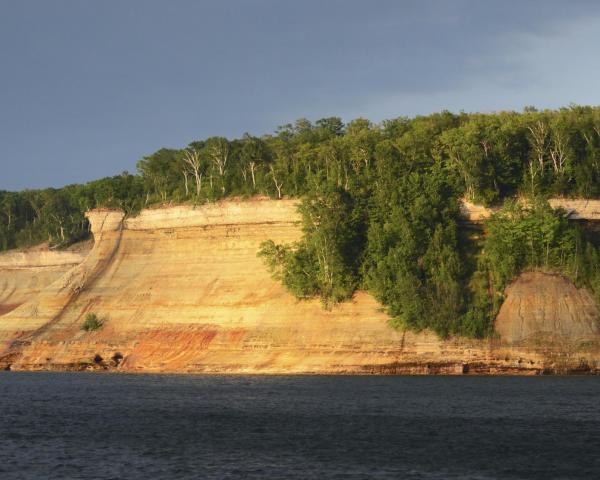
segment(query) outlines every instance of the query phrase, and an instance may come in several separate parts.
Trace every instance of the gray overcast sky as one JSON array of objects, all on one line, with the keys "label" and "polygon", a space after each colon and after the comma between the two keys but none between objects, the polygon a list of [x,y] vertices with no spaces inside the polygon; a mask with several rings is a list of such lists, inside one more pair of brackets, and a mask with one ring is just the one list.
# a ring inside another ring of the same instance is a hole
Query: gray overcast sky
[{"label": "gray overcast sky", "polygon": [[64,185],[135,170],[136,161],[161,147],[181,147],[193,140],[213,135],[239,136],[245,132],[261,135],[303,116],[312,120],[327,116],[342,116],[345,121],[362,115],[374,121],[442,110],[489,111],[534,105],[540,108],[565,106],[571,103],[600,104],[600,1],[590,0],[402,0],[293,0],[96,0],[0,0],[0,189],[12,190]]}]

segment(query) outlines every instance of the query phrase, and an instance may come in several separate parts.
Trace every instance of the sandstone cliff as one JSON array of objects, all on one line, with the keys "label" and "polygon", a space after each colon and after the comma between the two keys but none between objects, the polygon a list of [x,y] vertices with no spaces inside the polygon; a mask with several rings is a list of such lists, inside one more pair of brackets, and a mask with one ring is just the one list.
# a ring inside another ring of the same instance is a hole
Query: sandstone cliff
[{"label": "sandstone cliff", "polygon": [[[293,241],[301,235],[294,201],[254,200],[248,201],[227,201],[200,207],[184,206],[145,210],[139,216],[123,221],[121,212],[102,210],[89,213],[95,240],[94,248],[81,264],[73,268],[21,306],[0,317],[0,365],[13,369],[57,369],[112,368],[124,371],[270,373],[534,373],[546,371],[594,370],[600,357],[595,326],[589,335],[569,337],[570,325],[585,324],[589,320],[561,320],[561,342],[525,342],[523,333],[513,334],[512,319],[518,318],[506,307],[499,328],[507,328],[507,339],[481,342],[462,339],[441,340],[426,331],[418,334],[390,329],[377,301],[360,291],[352,300],[326,312],[317,301],[298,301],[272,280],[256,253],[262,240]],[[94,332],[82,332],[81,325],[87,312],[94,312],[104,320],[103,328]],[[581,309],[578,291],[564,291],[570,308]],[[508,292],[507,306],[514,293]]]},{"label": "sandstone cliff", "polygon": [[60,277],[67,271],[82,262],[90,249],[85,248],[74,251],[53,251],[44,246],[23,251],[12,251],[0,253],[0,316],[14,309],[26,301],[34,297],[42,290]]},{"label": "sandstone cliff", "polygon": [[539,272],[525,272],[506,289],[506,299],[502,306],[495,323],[495,328],[505,342],[533,342],[537,340],[558,342],[595,341],[600,332],[599,313],[596,303],[590,292],[584,289],[577,289],[572,283],[561,276]]},{"label": "sandstone cliff", "polygon": [[[600,200],[586,199],[554,198],[547,200],[551,207],[555,209],[560,208],[564,210],[569,219],[575,220],[600,221]],[[463,198],[460,205],[460,209],[463,216],[468,222],[478,223],[483,221],[488,218],[494,213],[499,211],[501,207],[486,207],[475,204]]]}]

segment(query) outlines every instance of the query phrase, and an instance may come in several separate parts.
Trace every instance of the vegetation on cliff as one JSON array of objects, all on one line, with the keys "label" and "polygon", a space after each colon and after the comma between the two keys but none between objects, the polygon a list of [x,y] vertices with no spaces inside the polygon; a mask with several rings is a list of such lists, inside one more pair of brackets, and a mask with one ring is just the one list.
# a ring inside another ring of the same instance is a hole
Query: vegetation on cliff
[{"label": "vegetation on cliff", "polygon": [[555,211],[543,200],[535,199],[528,204],[507,200],[502,210],[492,216],[485,224],[486,230],[473,279],[474,300],[470,314],[472,321],[486,311],[491,313],[484,316],[493,319],[501,306],[504,290],[508,283],[524,270],[536,270],[559,273],[568,278],[578,286],[590,289],[600,306],[600,258],[596,235],[567,220],[562,211]]},{"label": "vegetation on cliff", "polygon": [[88,313],[86,316],[84,321],[81,327],[81,329],[87,332],[99,330],[103,325],[103,321],[94,313]]},{"label": "vegetation on cliff", "polygon": [[562,195],[590,198],[600,196],[600,107],[573,106],[555,111],[537,111],[529,107],[522,113],[469,114],[444,112],[410,119],[403,117],[374,124],[364,119],[357,119],[345,125],[339,118],[325,118],[312,123],[304,119],[278,128],[274,134],[257,137],[246,134],[242,138],[231,140],[215,137],[193,142],[183,149],[162,149],[140,160],[137,175],[127,173],[94,181],[84,185],[72,185],[59,189],[0,192],[0,249],[19,247],[46,241],[55,244],[66,244],[87,235],[87,225],[82,213],[95,207],[118,207],[130,212],[148,205],[164,202],[209,201],[228,196],[264,194],[276,197],[306,195],[324,181],[354,195],[358,192],[368,197],[377,186],[377,181],[388,174],[423,175],[433,168],[442,172],[454,196],[464,195],[477,202],[489,204],[515,194]]},{"label": "vegetation on cliff", "polygon": [[318,296],[328,305],[349,298],[358,287],[368,289],[384,304],[396,323],[417,329],[431,328],[443,336],[454,333],[480,337],[490,334],[504,285],[523,269],[541,267],[560,271],[597,292],[597,249],[578,227],[570,225],[545,205],[526,208],[510,205],[506,212],[490,219],[483,243],[470,240],[460,228],[459,201],[461,197],[488,205],[516,196],[534,198],[559,195],[590,198],[600,196],[600,107],[573,106],[554,111],[503,112],[492,114],[440,113],[408,119],[403,117],[375,124],[361,118],[346,124],[334,116],[313,123],[303,119],[262,137],[247,135],[233,141],[218,136],[193,142],[183,149],[162,149],[138,161],[138,175],[124,174],[81,185],[40,191],[0,192],[0,250],[46,241],[63,246],[88,234],[83,212],[96,206],[119,207],[132,213],[147,205],[169,202],[206,202],[229,196],[269,195],[302,197],[303,240],[294,245],[264,244],[261,252],[276,277],[299,298]]},{"label": "vegetation on cliff", "polygon": [[366,239],[366,206],[344,190],[324,183],[313,192],[309,193],[299,207],[303,220],[303,240],[294,245],[277,245],[272,241],[263,242],[258,255],[264,257],[275,279],[282,282],[287,289],[299,298],[320,297],[325,306],[350,298],[360,283],[360,274]]}]

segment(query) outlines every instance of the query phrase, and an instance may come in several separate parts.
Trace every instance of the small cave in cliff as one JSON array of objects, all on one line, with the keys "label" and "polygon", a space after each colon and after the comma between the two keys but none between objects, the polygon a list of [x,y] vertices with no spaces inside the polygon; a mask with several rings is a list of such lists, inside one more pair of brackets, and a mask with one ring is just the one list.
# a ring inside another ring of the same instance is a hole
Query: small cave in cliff
[{"label": "small cave in cliff", "polygon": [[121,353],[117,352],[111,357],[111,366],[116,368],[117,367],[119,366],[123,359],[123,355]]}]

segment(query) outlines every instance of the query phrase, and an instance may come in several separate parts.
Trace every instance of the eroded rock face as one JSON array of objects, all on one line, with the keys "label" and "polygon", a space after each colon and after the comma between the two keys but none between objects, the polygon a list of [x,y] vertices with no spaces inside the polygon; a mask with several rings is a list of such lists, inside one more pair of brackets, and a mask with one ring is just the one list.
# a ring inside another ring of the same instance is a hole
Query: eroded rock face
[{"label": "eroded rock face", "polygon": [[569,341],[575,342],[596,337],[600,330],[600,314],[594,299],[588,290],[576,288],[572,282],[562,276],[538,272],[528,272],[523,274],[506,289],[506,297],[495,323],[496,330],[504,341],[512,343],[524,341],[533,341],[537,339]]},{"label": "eroded rock face", "polygon": [[82,262],[73,267],[68,269],[61,275],[31,298],[0,318],[0,341],[18,337],[26,338],[28,342],[33,338],[40,338],[41,334],[59,321],[63,313],[84,288],[91,288],[93,284],[104,271],[107,266],[112,262],[120,241],[122,220],[124,216],[124,212],[112,210],[100,210],[88,213],[95,242],[93,247]]},{"label": "eroded rock face", "polygon": [[252,225],[273,225],[277,224],[294,225],[299,222],[300,218],[296,211],[299,200],[272,201],[267,198],[256,198],[251,200],[239,201],[226,201],[206,204],[201,206],[185,205],[179,205],[166,208],[151,208],[143,210],[135,217],[128,218],[125,222],[125,229],[130,230],[143,230],[195,227],[211,227],[231,225],[241,226]]},{"label": "eroded rock face", "polygon": [[556,198],[554,199],[549,199],[549,204],[554,208],[561,208],[567,212],[569,218],[577,220],[600,221],[600,200],[582,199],[576,199]]},{"label": "eroded rock face", "polygon": [[[370,295],[359,291],[351,301],[325,311],[317,300],[300,301],[291,296],[280,284],[272,280],[257,252],[261,241],[292,242],[301,237],[296,201],[255,199],[250,201],[226,201],[200,207],[180,206],[148,210],[122,223],[122,213],[109,210],[89,212],[96,244],[84,262],[68,272],[34,298],[11,313],[0,317],[0,368],[23,369],[111,369],[146,372],[275,373],[403,373],[420,374],[509,373],[534,374],[546,371],[571,371],[582,367],[593,370],[600,355],[595,345],[566,352],[563,348],[551,349],[458,338],[443,341],[431,333],[392,330],[379,304]],[[100,330],[85,333],[80,327],[88,312],[96,313],[105,323]]]},{"label": "eroded rock face", "polygon": [[0,315],[6,314],[37,295],[45,288],[62,276],[66,272],[83,261],[89,252],[89,248],[84,248],[73,251],[50,250],[46,246],[23,250],[0,253]]},{"label": "eroded rock face", "polygon": [[[576,220],[600,221],[600,200],[585,199],[552,198],[547,201],[553,209],[564,209],[569,219]],[[501,209],[498,206],[490,208],[475,204],[466,199],[462,199],[460,205],[460,210],[463,217],[466,221],[474,223],[479,223],[484,221],[489,218],[492,214],[496,213]],[[520,199],[521,202],[527,202],[523,199]]]},{"label": "eroded rock face", "polygon": [[98,243],[98,235],[112,232],[120,230],[122,227],[122,223],[124,216],[124,212],[114,209],[95,209],[85,213],[85,215],[90,223],[90,229],[95,239],[96,243]]}]

